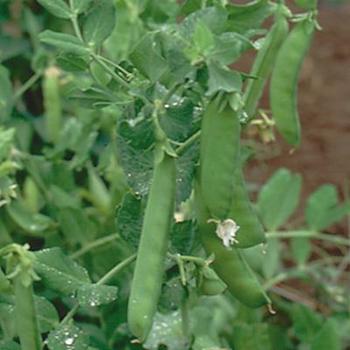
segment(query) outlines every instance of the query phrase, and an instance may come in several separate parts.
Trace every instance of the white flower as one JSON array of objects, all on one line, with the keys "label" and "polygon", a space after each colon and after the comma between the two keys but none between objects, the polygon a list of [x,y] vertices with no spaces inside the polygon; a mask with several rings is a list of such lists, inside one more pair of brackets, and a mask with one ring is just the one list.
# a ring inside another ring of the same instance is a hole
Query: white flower
[{"label": "white flower", "polygon": [[219,221],[211,219],[207,222],[213,222],[217,223],[216,233],[219,238],[223,241],[223,245],[228,248],[235,243],[238,243],[238,240],[236,238],[236,234],[240,227],[240,226],[237,225],[235,221],[231,219],[227,219],[223,221]]}]

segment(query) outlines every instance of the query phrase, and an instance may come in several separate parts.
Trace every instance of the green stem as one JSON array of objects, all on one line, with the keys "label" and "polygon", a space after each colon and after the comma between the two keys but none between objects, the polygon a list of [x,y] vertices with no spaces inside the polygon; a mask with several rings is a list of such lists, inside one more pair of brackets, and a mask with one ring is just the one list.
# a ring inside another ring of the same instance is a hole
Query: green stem
[{"label": "green stem", "polygon": [[266,235],[267,238],[289,238],[302,237],[306,238],[317,239],[331,242],[337,245],[341,245],[350,246],[350,240],[341,237],[335,236],[328,234],[312,231],[308,231],[300,230],[301,231],[297,231],[275,232],[267,232]]},{"label": "green stem", "polygon": [[[102,277],[96,284],[99,285],[106,283],[108,280],[117,274],[135,260],[136,256],[136,254],[134,254],[129,257],[125,259],[113,268]],[[65,324],[71,320],[74,316],[78,310],[80,305],[78,303],[74,305],[74,306],[66,315],[62,320],[60,323],[61,326]]]},{"label": "green stem", "polygon": [[93,53],[91,54],[94,60],[107,72],[111,75],[114,80],[124,87],[128,89],[129,89],[129,86],[127,82],[126,82],[117,74],[100,58],[101,57]]},{"label": "green stem", "polygon": [[180,156],[186,151],[188,147],[192,145],[200,136],[201,132],[201,130],[199,130],[192,135],[185,141],[183,142],[181,146],[179,146],[176,150],[177,155]]},{"label": "green stem", "polygon": [[13,99],[15,103],[28,89],[29,89],[34,85],[41,76],[42,74],[42,72],[37,72],[28,79],[14,94],[14,95]]},{"label": "green stem", "polygon": [[114,234],[109,235],[96,240],[87,244],[77,251],[70,255],[71,259],[76,259],[87,253],[92,250],[99,247],[111,242],[112,242],[120,238],[119,234],[114,233]]},{"label": "green stem", "polygon": [[136,259],[137,254],[135,253],[124,260],[117,265],[103,276],[96,284],[101,285],[101,284],[105,284],[107,282],[113,277],[130,264]]},{"label": "green stem", "polygon": [[128,71],[118,64],[110,60],[103,56],[99,55],[97,55],[98,58],[109,64],[113,66],[121,72],[128,78],[126,79],[131,79],[132,75],[132,73],[128,72]]}]

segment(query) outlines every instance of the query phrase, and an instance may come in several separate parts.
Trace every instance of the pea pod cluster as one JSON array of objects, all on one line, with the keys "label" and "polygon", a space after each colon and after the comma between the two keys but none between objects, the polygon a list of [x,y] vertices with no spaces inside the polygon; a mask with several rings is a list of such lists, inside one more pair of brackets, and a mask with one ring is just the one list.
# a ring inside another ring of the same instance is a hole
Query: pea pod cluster
[{"label": "pea pod cluster", "polygon": [[128,309],[128,324],[131,331],[140,341],[144,341],[149,333],[151,329],[161,289],[162,279],[164,271],[164,262],[167,250],[170,226],[173,214],[175,199],[175,161],[173,157],[161,150],[160,158],[157,159],[154,170],[153,178],[147,203],[134,273],[129,300]]},{"label": "pea pod cluster", "polygon": [[270,87],[270,103],[273,117],[277,128],[288,143],[294,146],[300,145],[301,131],[299,117],[297,107],[297,84],[300,70],[304,59],[310,45],[315,26],[313,21],[308,18],[298,23],[297,23],[287,37],[280,50],[277,57],[275,66],[272,75]]}]

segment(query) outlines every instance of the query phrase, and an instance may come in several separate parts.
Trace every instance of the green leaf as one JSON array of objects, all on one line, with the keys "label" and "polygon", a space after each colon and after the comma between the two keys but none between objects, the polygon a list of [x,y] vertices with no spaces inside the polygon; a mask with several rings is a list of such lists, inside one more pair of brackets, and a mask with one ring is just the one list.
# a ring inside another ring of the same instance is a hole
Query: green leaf
[{"label": "green leaf", "polygon": [[337,190],[335,186],[330,184],[326,184],[321,186],[314,192],[310,195],[307,201],[306,206],[305,214],[307,223],[311,229],[318,230],[322,230],[339,221],[348,213],[350,212],[350,206],[348,202],[340,206],[339,202]]},{"label": "green leaf", "polygon": [[214,37],[212,33],[208,27],[201,21],[198,21],[196,25],[195,30],[193,36],[193,42],[199,52],[205,55],[207,53],[213,48],[214,44]]},{"label": "green leaf", "polygon": [[284,224],[297,207],[300,195],[302,181],[300,175],[291,173],[289,170],[283,168],[276,171],[264,186],[259,193],[257,205],[265,227],[270,230],[275,230]]},{"label": "green leaf", "polygon": [[47,340],[48,349],[53,350],[88,350],[89,342],[89,338],[87,334],[86,334],[79,328],[73,324],[69,324],[61,326],[55,330],[49,333]]},{"label": "green leaf", "polygon": [[292,311],[291,309],[292,314],[291,314],[293,321],[295,334],[302,342],[309,343],[313,340],[315,336],[319,331],[322,325],[322,320],[321,316],[309,308],[301,304],[293,304]]},{"label": "green leaf", "polygon": [[12,36],[8,36],[4,34],[3,30],[0,37],[0,62],[3,62],[16,57],[24,54],[27,53],[31,46],[28,40],[21,38],[16,38]]},{"label": "green leaf", "polygon": [[118,154],[121,166],[122,166],[126,176],[129,185],[137,195],[144,195],[148,193],[149,184],[153,169],[153,151],[151,147],[154,142],[154,134],[151,120],[142,117],[140,118],[121,120],[119,124],[117,139],[118,147]]},{"label": "green leaf", "polygon": [[222,65],[228,65],[233,63],[240,58],[243,53],[249,49],[253,48],[253,44],[249,40],[243,36],[236,33],[226,32],[228,33],[223,33],[219,36],[215,38],[215,46],[210,54],[210,59],[218,62]]},{"label": "green leaf", "polygon": [[[11,149],[13,146],[15,132],[14,128],[5,129],[0,126],[0,165],[3,160],[4,160],[9,157]],[[1,100],[0,103],[1,105]]]},{"label": "green leaf", "polygon": [[43,250],[34,253],[36,257],[34,264],[35,270],[41,278],[43,282],[46,286],[63,294],[68,295],[75,292],[83,285],[90,283],[90,279],[86,270],[64,254],[60,248],[51,248]]},{"label": "green leaf", "polygon": [[269,335],[268,326],[267,324],[257,323],[255,324],[238,324],[234,326],[234,346],[235,350],[273,350]]},{"label": "green leaf", "polygon": [[91,9],[85,19],[83,26],[83,35],[84,39],[90,47],[100,47],[105,40],[110,36],[114,28],[116,20],[115,19],[115,7],[112,1],[108,0],[102,0],[97,2]]},{"label": "green leaf", "polygon": [[72,13],[69,7],[65,2],[64,0],[38,0],[39,3],[44,7],[52,14],[57,17],[65,19],[67,19],[71,18],[72,14]]},{"label": "green leaf", "polygon": [[194,246],[194,242],[196,233],[196,226],[193,221],[189,220],[186,221],[178,222],[173,225],[171,232],[170,238],[171,242],[171,246],[174,251],[182,255],[188,255],[192,250]]},{"label": "green leaf", "polygon": [[157,313],[154,318],[154,322],[150,333],[144,345],[144,347],[150,350],[158,350],[160,345],[166,346],[167,350],[174,350],[185,349],[188,341],[183,334],[181,316],[179,311],[175,311],[175,312],[163,315],[164,314]]},{"label": "green leaf", "polygon": [[25,207],[23,203],[17,200],[6,206],[6,211],[9,216],[21,229],[30,234],[40,236],[44,235],[45,231],[54,228],[55,224],[53,220],[49,217],[39,213],[32,213]]},{"label": "green leaf", "polygon": [[208,70],[209,74],[208,87],[207,95],[211,96],[215,93],[220,91],[231,92],[241,92],[242,82],[241,76],[238,72],[230,70],[230,69],[217,63],[217,62],[212,61],[208,63]]},{"label": "green leaf", "polygon": [[342,350],[341,340],[339,336],[337,331],[336,324],[333,319],[328,319],[323,325],[319,332],[316,335],[311,344],[311,350]]},{"label": "green leaf", "polygon": [[135,196],[131,193],[126,193],[120,206],[118,209],[116,217],[116,231],[120,233],[124,240],[130,244],[133,247],[137,248],[139,241],[141,233],[143,218],[144,204],[141,198]]},{"label": "green leaf", "polygon": [[[12,109],[13,99],[12,84],[10,78],[9,72],[8,71],[4,66],[0,65],[0,87],[1,85],[0,94],[0,121],[4,121],[5,120],[10,116]],[[1,47],[0,50],[1,52]]]},{"label": "green leaf", "polygon": [[193,120],[194,106],[191,100],[187,98],[179,98],[168,101],[170,102],[166,106],[166,114],[161,115],[160,122],[162,128],[169,138],[175,141],[180,142],[185,141],[190,135],[189,133],[191,132]]},{"label": "green leaf", "polygon": [[57,218],[59,225],[59,227],[68,242],[72,244],[81,243],[79,244],[84,244],[85,241],[90,239],[95,236],[96,231],[94,226],[83,209],[79,208],[69,208],[60,208],[58,211]]},{"label": "green leaf", "polygon": [[159,45],[156,45],[155,37],[153,33],[147,33],[137,44],[131,53],[130,52],[129,58],[132,63],[140,72],[142,74],[153,82],[158,81],[161,77],[167,70],[167,64],[166,60],[162,57],[159,49]]},{"label": "green leaf", "polygon": [[294,258],[297,263],[298,264],[302,266],[305,265],[311,254],[312,250],[311,244],[309,239],[308,238],[300,237],[294,237],[291,241],[291,245],[292,253]]},{"label": "green leaf", "polygon": [[21,350],[21,348],[19,344],[12,341],[0,341],[0,348],[3,350]]},{"label": "green leaf", "polygon": [[87,10],[91,4],[92,2],[92,0],[72,0],[71,2],[73,11],[79,14]]},{"label": "green leaf", "polygon": [[82,55],[71,52],[63,52],[58,56],[56,58],[56,62],[59,67],[68,72],[75,72],[86,71],[88,68],[88,55],[86,54]]},{"label": "green leaf", "polygon": [[266,18],[272,14],[274,7],[268,0],[259,0],[257,1],[252,1],[245,5],[230,4],[227,8],[229,14],[228,19],[227,30],[232,32],[245,33],[253,29],[259,28],[262,23]]},{"label": "green leaf", "polygon": [[79,55],[85,55],[88,53],[88,49],[84,45],[79,39],[72,35],[53,31],[49,30],[44,30],[39,36],[40,41],[46,44],[51,45],[63,51],[73,53]]},{"label": "green leaf", "polygon": [[59,322],[59,318],[58,313],[53,304],[49,301],[43,297],[35,296],[35,305],[37,313],[37,316],[39,324],[40,333],[46,333],[54,329],[58,326]]},{"label": "green leaf", "polygon": [[11,285],[9,281],[6,277],[1,268],[0,269],[0,293],[7,293],[11,291]]},{"label": "green leaf", "polygon": [[103,304],[107,304],[112,302],[117,299],[118,288],[114,286],[101,285],[95,284],[83,284],[77,291],[77,298],[81,306],[86,306],[95,307]]}]

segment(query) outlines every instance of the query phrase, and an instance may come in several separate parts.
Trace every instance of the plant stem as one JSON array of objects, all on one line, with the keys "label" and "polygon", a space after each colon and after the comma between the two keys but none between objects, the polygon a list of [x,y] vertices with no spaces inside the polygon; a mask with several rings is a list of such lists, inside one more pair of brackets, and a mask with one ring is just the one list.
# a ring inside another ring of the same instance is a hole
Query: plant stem
[{"label": "plant stem", "polygon": [[176,151],[177,155],[180,156],[186,151],[188,147],[192,145],[199,137],[201,133],[201,130],[199,130],[192,135],[177,148]]},{"label": "plant stem", "polygon": [[92,56],[95,61],[107,72],[112,76],[112,78],[125,88],[129,89],[129,87],[128,83],[124,81],[121,77],[112,70],[99,56],[93,53],[91,53]]},{"label": "plant stem", "polygon": [[80,249],[75,252],[69,256],[73,259],[76,259],[87,253],[89,251],[101,246],[114,241],[120,238],[119,234],[114,233],[114,234],[109,235],[96,240],[89,243],[84,246]]},{"label": "plant stem", "polygon": [[108,272],[99,280],[96,284],[100,285],[105,283],[117,274],[131,263],[136,259],[137,254],[136,253],[132,255],[125,259]]},{"label": "plant stem", "polygon": [[350,240],[340,237],[329,234],[318,232],[313,231],[297,230],[297,231],[275,232],[267,232],[266,235],[267,238],[289,238],[302,237],[322,240],[331,242],[337,245],[341,245],[350,246]]},{"label": "plant stem", "polygon": [[14,95],[13,99],[15,103],[28,89],[30,89],[41,76],[42,74],[42,72],[37,72],[29,78],[14,94]]}]

